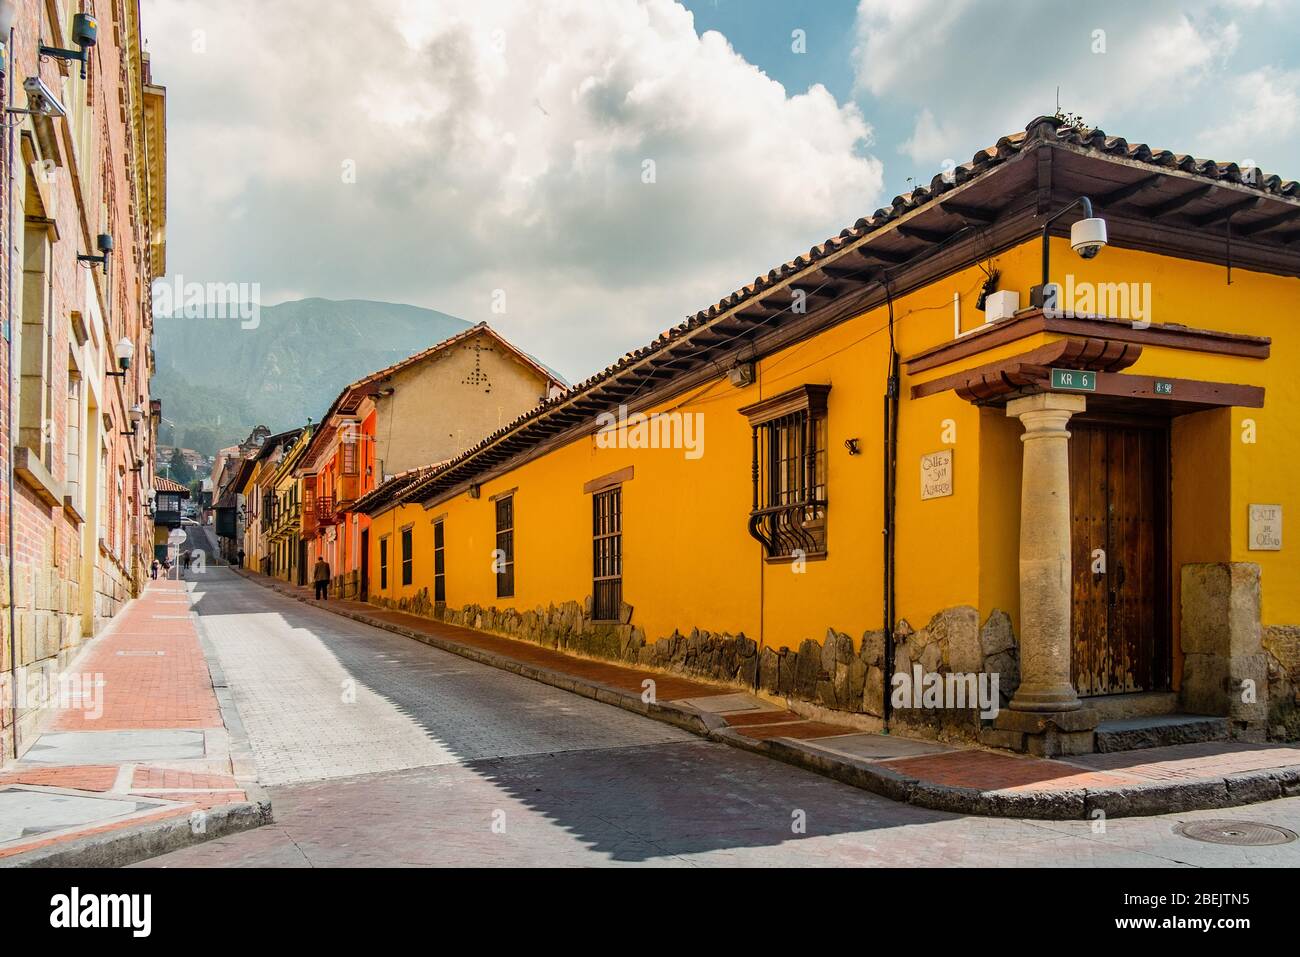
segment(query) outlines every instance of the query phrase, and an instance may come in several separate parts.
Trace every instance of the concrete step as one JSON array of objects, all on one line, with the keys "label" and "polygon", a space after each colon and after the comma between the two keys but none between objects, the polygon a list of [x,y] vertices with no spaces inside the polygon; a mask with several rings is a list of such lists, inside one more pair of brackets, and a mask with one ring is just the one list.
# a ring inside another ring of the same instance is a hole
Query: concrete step
[{"label": "concrete step", "polygon": [[1096,752],[1117,752],[1182,744],[1224,740],[1230,735],[1226,718],[1200,715],[1169,714],[1105,720],[1096,727],[1095,748]]}]

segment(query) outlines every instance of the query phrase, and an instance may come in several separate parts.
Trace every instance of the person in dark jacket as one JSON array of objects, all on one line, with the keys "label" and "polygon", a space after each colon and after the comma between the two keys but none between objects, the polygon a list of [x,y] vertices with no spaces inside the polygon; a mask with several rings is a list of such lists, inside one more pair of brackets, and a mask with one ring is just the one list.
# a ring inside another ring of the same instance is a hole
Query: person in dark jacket
[{"label": "person in dark jacket", "polygon": [[318,557],[313,570],[313,580],[315,588],[315,596],[316,600],[328,599],[328,589],[331,576],[330,566],[322,557]]}]

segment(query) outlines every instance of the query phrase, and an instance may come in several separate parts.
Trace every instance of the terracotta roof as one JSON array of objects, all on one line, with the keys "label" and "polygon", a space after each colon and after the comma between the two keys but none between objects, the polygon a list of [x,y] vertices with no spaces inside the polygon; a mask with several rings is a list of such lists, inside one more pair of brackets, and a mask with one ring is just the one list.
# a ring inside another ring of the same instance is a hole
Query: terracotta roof
[{"label": "terracotta roof", "polygon": [[[815,271],[822,260],[869,241],[872,234],[920,208],[936,205],[944,195],[1011,161],[1032,146],[1054,145],[1148,169],[1150,182],[1163,173],[1188,175],[1206,182],[1232,184],[1296,207],[1282,212],[1277,221],[1300,213],[1300,183],[1233,163],[1221,163],[1127,141],[1097,129],[1076,129],[1053,117],[1037,117],[1022,131],[1000,138],[994,146],[978,151],[970,160],[903,195],[783,265],[777,267],[664,332],[646,346],[627,353],[616,362],[509,423],[419,481],[386,482],[356,502],[357,510],[374,513],[392,504],[425,499],[472,478],[476,468],[464,466],[506,439],[523,438],[516,446],[534,444],[550,436],[537,427],[539,420],[607,386],[614,378],[657,357],[672,357],[667,365],[678,365],[689,357],[687,337],[737,311],[739,307],[800,275]],[[1262,219],[1239,231],[1271,229],[1275,222]],[[478,473],[499,463],[505,456],[478,464]],[[1139,184],[1120,191],[1133,195],[1144,186]],[[614,408],[621,399],[602,401],[605,408]],[[530,439],[520,436],[529,429],[539,433]],[[581,418],[594,419],[596,409]]]},{"label": "terracotta roof", "polygon": [[[357,380],[342,389],[320,421],[325,425],[350,396],[359,393],[364,396],[363,389],[384,380],[402,370],[415,365],[433,355],[479,334],[486,334],[545,379],[548,385],[554,385],[566,390],[569,386],[557,373],[517,347],[485,322],[480,322],[400,361]],[[320,428],[300,461],[300,466],[309,465],[323,444],[327,430]]]},{"label": "terracotta roof", "polygon": [[155,476],[154,481],[154,489],[158,492],[190,494],[187,487],[175,481],[165,477],[159,476]]}]

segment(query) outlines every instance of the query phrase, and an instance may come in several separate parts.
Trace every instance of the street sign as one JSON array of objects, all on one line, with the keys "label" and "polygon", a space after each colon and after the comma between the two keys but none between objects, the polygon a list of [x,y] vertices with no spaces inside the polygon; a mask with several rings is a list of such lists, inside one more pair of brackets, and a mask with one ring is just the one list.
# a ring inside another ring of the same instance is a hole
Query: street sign
[{"label": "street sign", "polygon": [[1096,373],[1089,371],[1062,369],[1051,369],[1051,389],[1056,390],[1081,391],[1092,392],[1096,390]]},{"label": "street sign", "polygon": [[186,538],[186,533],[182,530],[177,528],[171,530],[168,536],[168,542],[172,544],[179,544],[184,542]]},{"label": "street sign", "polygon": [[1174,384],[1171,382],[1156,380],[1154,384],[1154,393],[1157,395],[1172,395],[1174,392]]}]

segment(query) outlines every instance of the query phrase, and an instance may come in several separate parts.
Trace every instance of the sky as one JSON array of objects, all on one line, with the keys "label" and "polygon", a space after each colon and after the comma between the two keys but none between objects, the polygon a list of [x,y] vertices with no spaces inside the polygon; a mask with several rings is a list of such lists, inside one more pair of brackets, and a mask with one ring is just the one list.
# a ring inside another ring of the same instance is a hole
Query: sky
[{"label": "sky", "polygon": [[309,297],[403,301],[490,324],[576,382],[936,174],[1058,106],[1112,135],[1221,161],[1249,162],[1289,179],[1300,178],[1300,0],[1096,0],[1087,4],[1048,0],[406,0],[142,0],[142,23],[155,81],[168,87],[168,281],[256,284],[263,305]]}]

